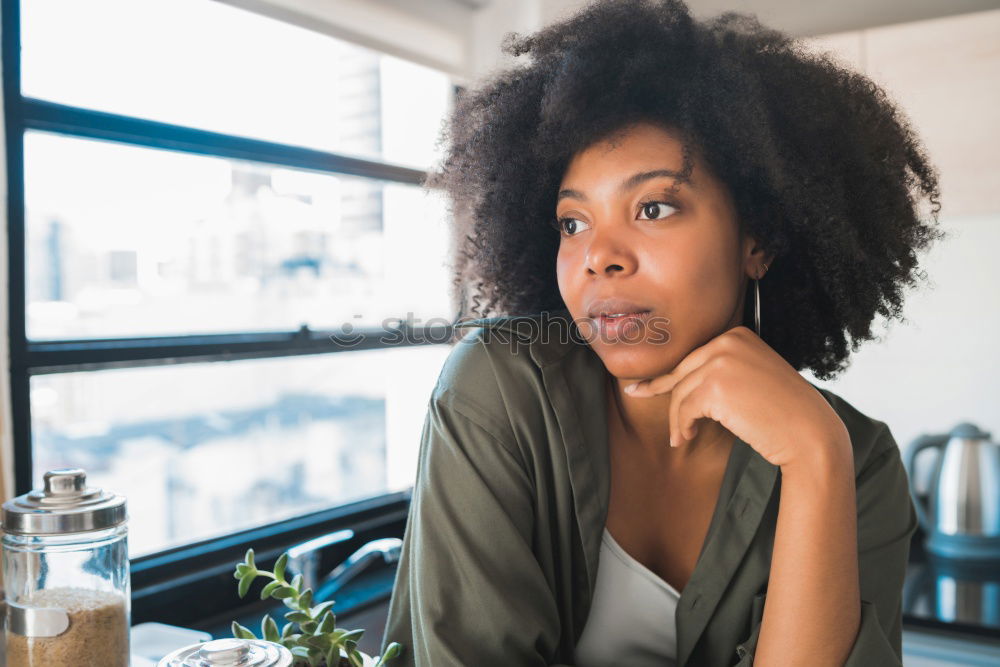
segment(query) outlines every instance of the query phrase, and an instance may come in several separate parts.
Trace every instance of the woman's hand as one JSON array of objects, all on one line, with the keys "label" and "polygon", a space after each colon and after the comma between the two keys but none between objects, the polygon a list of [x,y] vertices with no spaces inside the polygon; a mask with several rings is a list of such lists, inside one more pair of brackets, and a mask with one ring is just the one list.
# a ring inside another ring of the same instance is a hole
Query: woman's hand
[{"label": "woman's hand", "polygon": [[631,397],[647,397],[660,394],[670,394],[669,421],[671,446],[680,446],[695,436],[698,419],[705,418],[715,420],[753,448],[770,463],[783,468],[828,459],[831,452],[841,456],[851,451],[850,439],[845,425],[824,397],[772,348],[746,326],[736,326],[694,350],[679,362],[672,372],[631,385],[625,389]]}]

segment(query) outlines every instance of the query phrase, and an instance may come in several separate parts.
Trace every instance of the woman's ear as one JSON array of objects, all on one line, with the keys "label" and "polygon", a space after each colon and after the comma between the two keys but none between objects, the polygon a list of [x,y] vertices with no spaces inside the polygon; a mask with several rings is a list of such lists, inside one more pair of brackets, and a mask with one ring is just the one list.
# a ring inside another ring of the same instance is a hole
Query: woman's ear
[{"label": "woman's ear", "polygon": [[770,253],[752,237],[748,236],[744,240],[744,265],[747,275],[753,278],[761,278],[772,267],[772,263],[774,259],[774,253]]}]

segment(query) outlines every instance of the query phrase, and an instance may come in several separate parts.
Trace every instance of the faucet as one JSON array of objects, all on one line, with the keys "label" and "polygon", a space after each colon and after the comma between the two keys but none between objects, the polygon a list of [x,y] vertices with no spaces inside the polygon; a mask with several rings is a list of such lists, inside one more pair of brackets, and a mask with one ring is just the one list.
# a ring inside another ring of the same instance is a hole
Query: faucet
[{"label": "faucet", "polygon": [[371,562],[381,557],[386,564],[391,564],[398,561],[401,553],[402,542],[400,538],[391,537],[373,540],[362,546],[324,578],[321,583],[325,586],[324,592],[327,596],[336,592],[345,584],[356,576]]},{"label": "faucet", "polygon": [[302,589],[311,588],[315,594],[317,581],[319,562],[319,553],[322,548],[352,539],[355,535],[351,529],[345,529],[315,538],[299,544],[288,550],[288,561],[285,569],[293,576],[302,575]]},{"label": "faucet", "polygon": [[356,576],[370,563],[380,557],[388,564],[397,562],[401,552],[402,542],[401,538],[383,538],[370,541],[357,550],[322,579],[318,581],[319,549],[354,538],[354,532],[348,529],[339,531],[313,539],[295,546],[288,550],[289,556],[286,568],[293,576],[302,574],[303,589],[312,588],[316,593],[321,584],[324,588],[324,597],[331,595]]}]

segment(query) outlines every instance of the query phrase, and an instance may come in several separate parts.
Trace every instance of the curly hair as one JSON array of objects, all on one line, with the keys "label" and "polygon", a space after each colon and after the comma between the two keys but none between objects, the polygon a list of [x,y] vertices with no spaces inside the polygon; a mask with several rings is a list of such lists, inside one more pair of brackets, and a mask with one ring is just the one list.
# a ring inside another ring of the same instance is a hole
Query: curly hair
[{"label": "curly hair", "polygon": [[[460,305],[458,318],[531,313],[564,308],[555,273],[560,236],[553,223],[558,186],[574,154],[634,122],[647,121],[676,130],[682,139],[685,173],[690,173],[694,151],[731,193],[740,227],[774,255],[761,308],[765,341],[797,370],[810,369],[819,379],[829,379],[845,368],[847,356],[865,340],[876,339],[871,327],[875,314],[902,319],[903,287],[927,276],[917,269],[917,252],[945,234],[936,226],[940,209],[938,175],[905,116],[874,81],[845,67],[827,53],[812,53],[798,40],[761,24],[754,15],[729,11],[699,22],[680,0],[597,0],[575,14],[529,35],[506,33],[501,49],[516,57],[528,53],[531,61],[498,70],[460,96],[438,139],[446,146],[438,169],[430,171],[423,185],[444,191],[456,227],[453,296]],[[747,294],[744,323],[752,322],[752,296]],[[919,203],[930,201],[929,217],[921,218]]]}]

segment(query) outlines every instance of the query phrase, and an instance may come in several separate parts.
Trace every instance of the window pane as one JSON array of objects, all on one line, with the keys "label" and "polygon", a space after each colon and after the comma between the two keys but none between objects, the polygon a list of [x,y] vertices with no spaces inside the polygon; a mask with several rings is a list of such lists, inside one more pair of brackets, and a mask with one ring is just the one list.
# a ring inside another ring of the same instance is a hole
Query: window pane
[{"label": "window pane", "polygon": [[382,160],[425,169],[438,159],[436,135],[451,103],[451,83],[446,74],[296,26],[207,0],[33,0],[22,3],[22,87],[24,95],[79,107]]},{"label": "window pane", "polygon": [[222,363],[196,364],[39,376],[30,380],[35,488],[40,488],[45,470],[76,465],[88,471],[88,483],[125,494],[129,503],[131,557],[406,488],[414,482],[421,427],[432,387],[451,346],[444,344],[299,357]]},{"label": "window pane", "polygon": [[433,318],[451,318],[446,205],[439,193],[419,187],[43,133],[30,131],[25,138],[28,336],[33,339],[74,338],[199,333],[244,330],[293,330],[306,323],[313,329],[379,325],[387,319],[410,318],[417,326]]}]

